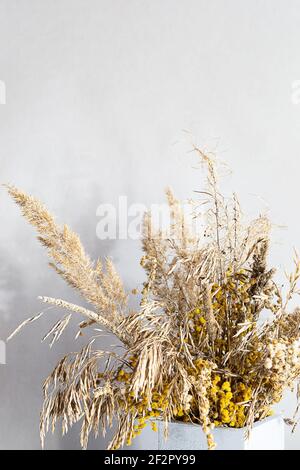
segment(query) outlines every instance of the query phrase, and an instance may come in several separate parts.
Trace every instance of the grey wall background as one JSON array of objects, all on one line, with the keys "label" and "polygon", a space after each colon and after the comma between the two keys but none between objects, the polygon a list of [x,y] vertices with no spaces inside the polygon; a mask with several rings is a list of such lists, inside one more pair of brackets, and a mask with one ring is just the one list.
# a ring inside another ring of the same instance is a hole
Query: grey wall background
[{"label": "grey wall background", "polygon": [[[292,246],[300,246],[299,197],[300,106],[292,100],[292,85],[300,76],[300,3],[296,0],[186,0],[0,0],[0,79],[6,82],[6,105],[0,105],[0,181],[16,184],[42,199],[61,221],[69,223],[80,235],[91,256],[112,255],[128,287],[134,287],[144,280],[139,265],[140,247],[137,241],[101,241],[96,238],[97,208],[101,202],[116,203],[120,194],[127,195],[131,202],[149,203],[163,201],[163,188],[169,183],[180,197],[189,197],[199,184],[199,173],[192,168],[194,160],[187,152],[182,129],[192,130],[200,146],[214,150],[234,171],[225,183],[240,194],[244,209],[255,215],[256,211],[269,205],[273,222],[288,228],[274,231],[274,243],[271,261],[282,268],[291,269]],[[42,335],[60,314],[54,312],[25,330],[7,346],[7,366],[0,365],[0,449],[39,449],[38,422],[41,401],[41,383],[63,353],[79,348],[73,344],[76,322],[54,350],[39,342]],[[0,338],[4,339],[18,323],[40,309],[37,295],[51,295],[71,300],[79,300],[48,268],[45,253],[35,240],[33,233],[2,189],[0,203]],[[77,428],[62,440],[58,433],[47,440],[47,448],[79,448]],[[289,393],[278,408],[291,415],[295,402]],[[287,432],[286,447],[300,449],[300,430],[293,437]],[[101,440],[90,447],[104,447]]]}]

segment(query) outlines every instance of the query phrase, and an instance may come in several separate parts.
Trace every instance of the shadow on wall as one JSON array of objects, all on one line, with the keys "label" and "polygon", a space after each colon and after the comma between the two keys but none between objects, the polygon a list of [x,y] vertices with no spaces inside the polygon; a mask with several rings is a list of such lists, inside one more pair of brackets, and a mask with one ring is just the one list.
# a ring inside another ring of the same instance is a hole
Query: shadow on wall
[{"label": "shadow on wall", "polygon": [[5,251],[1,250],[0,253],[1,264],[0,267],[0,337],[2,340],[3,325],[8,323],[11,319],[12,307],[18,295],[22,294],[22,280],[18,271],[18,267],[12,262],[10,258],[10,254]]}]

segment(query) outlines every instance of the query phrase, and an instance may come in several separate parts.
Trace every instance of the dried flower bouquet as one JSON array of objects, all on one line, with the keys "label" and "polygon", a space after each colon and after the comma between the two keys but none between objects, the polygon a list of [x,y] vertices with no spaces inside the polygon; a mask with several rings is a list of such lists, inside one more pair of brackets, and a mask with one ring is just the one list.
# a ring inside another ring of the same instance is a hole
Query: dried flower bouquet
[{"label": "dried flower bouquet", "polygon": [[[42,204],[14,187],[8,186],[9,193],[22,210],[24,217],[37,229],[39,241],[46,247],[51,261],[50,266],[92,306],[90,310],[59,299],[41,297],[42,302],[67,310],[66,316],[56,323],[46,336],[51,338],[51,344],[58,340],[73,315],[81,314],[85,318],[79,329],[98,324],[118,337],[124,346],[124,354],[97,349],[94,338],[79,352],[70,354],[62,358],[44,384],[44,399],[40,428],[42,444],[47,430],[61,420],[63,433],[76,422],[82,421],[81,446],[87,448],[89,433],[94,432],[96,437],[101,427],[104,434],[116,419],[117,429],[108,449],[116,449],[131,442],[149,422],[155,432],[156,426],[154,418],[163,419],[167,431],[169,421],[197,422],[207,435],[208,448],[214,448],[212,430],[215,426],[251,428],[253,423],[271,414],[271,406],[282,398],[283,391],[300,377],[300,308],[288,312],[288,303],[297,289],[297,282],[300,276],[300,264],[297,254],[295,260],[295,270],[288,278],[288,291],[284,299],[280,288],[274,280],[275,270],[266,266],[269,246],[270,221],[263,215],[247,225],[243,224],[237,196],[227,200],[220,194],[217,183],[216,164],[213,158],[195,148],[207,170],[207,187],[198,192],[207,199],[206,227],[203,233],[193,233],[186,222],[182,207],[169,189],[167,195],[171,216],[169,237],[154,228],[149,213],[145,214],[143,229],[143,256],[141,262],[148,276],[143,288],[139,311],[133,313],[127,306],[128,296],[111,260],[93,263],[85,251],[77,235],[66,226],[60,227]],[[258,320],[263,309],[270,310],[271,318],[263,323]],[[25,321],[16,331],[25,324],[36,320],[40,315]]]}]

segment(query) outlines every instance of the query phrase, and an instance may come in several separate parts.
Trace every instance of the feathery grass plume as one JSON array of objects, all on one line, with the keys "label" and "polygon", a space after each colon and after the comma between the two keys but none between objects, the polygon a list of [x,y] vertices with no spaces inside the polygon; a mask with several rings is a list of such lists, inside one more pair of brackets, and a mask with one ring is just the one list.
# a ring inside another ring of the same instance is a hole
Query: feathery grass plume
[{"label": "feathery grass plume", "polygon": [[[191,209],[207,207],[202,213],[206,224],[203,232],[189,226],[182,206],[169,188],[166,192],[170,213],[170,228],[162,231],[155,227],[150,213],[146,213],[143,222],[142,256],[141,263],[146,275],[138,311],[130,311],[127,304],[127,294],[111,260],[92,262],[83,247],[78,236],[66,226],[60,227],[41,203],[10,185],[7,191],[20,207],[26,219],[36,228],[40,242],[46,247],[53,269],[91,305],[91,309],[49,297],[39,298],[50,308],[64,309],[66,313],[43,338],[50,338],[50,346],[59,339],[73,317],[81,316],[80,330],[92,325],[106,329],[118,337],[124,347],[118,355],[113,347],[107,352],[98,348],[99,334],[93,334],[88,343],[81,351],[67,355],[59,362],[44,384],[44,400],[40,428],[42,444],[47,432],[61,422],[63,434],[75,423],[82,422],[80,441],[83,448],[87,448],[89,435],[93,432],[97,436],[101,428],[104,435],[113,422],[117,421],[116,433],[107,448],[115,449],[131,442],[149,422],[155,432],[157,419],[164,421],[166,438],[170,421],[190,422],[202,426],[207,438],[208,449],[214,448],[213,427],[251,428],[255,421],[263,419],[272,413],[272,406],[282,398],[284,390],[300,380],[300,309],[289,310],[289,303],[294,294],[299,293],[300,261],[296,253],[294,272],[288,275],[288,287],[286,297],[274,279],[275,269],[268,266],[271,224],[266,216],[261,216],[249,223],[245,222],[237,196],[225,197],[219,188],[216,158],[195,147],[194,149],[207,171],[207,184],[191,202]],[[297,396],[299,404],[293,418],[288,422],[295,427],[300,406],[299,386]],[[40,318],[44,311],[22,323],[17,329]],[[261,310],[269,310],[269,320],[261,323]]]},{"label": "feathery grass plume", "polygon": [[124,318],[123,310],[126,306],[127,300],[127,296],[123,287],[122,282],[113,265],[109,259],[106,261],[104,270],[100,261],[94,264],[86,253],[77,234],[73,232],[65,225],[61,227],[55,222],[54,218],[42,204],[36,199],[28,195],[12,186],[8,186],[8,193],[20,207],[24,216],[37,230],[38,234],[38,238],[42,245],[46,247],[51,261],[50,265],[69,285],[77,290],[95,309],[98,316],[103,315],[112,327],[116,328]]}]

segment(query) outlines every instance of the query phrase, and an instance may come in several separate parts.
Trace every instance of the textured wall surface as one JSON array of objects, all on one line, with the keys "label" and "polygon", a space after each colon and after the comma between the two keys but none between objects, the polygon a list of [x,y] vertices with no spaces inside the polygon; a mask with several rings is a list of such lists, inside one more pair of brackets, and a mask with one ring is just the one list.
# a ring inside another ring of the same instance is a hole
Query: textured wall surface
[{"label": "textured wall surface", "polygon": [[[91,256],[111,255],[115,261],[128,287],[138,286],[144,280],[139,264],[140,248],[138,240],[101,241],[96,237],[97,207],[104,202],[116,204],[120,195],[126,195],[129,201],[147,204],[162,201],[164,187],[169,183],[180,197],[190,197],[199,184],[200,174],[192,168],[194,160],[187,150],[183,129],[188,129],[196,136],[198,144],[215,151],[234,170],[224,183],[239,193],[244,209],[255,215],[256,211],[268,207],[274,224],[274,245],[270,260],[283,269],[291,269],[292,246],[300,247],[299,198],[300,105],[294,93],[300,76],[300,8],[298,0],[187,0],[0,0],[0,79],[6,90],[6,105],[2,97],[0,108],[0,181],[13,183],[41,198],[60,220],[79,232]],[[78,347],[73,344],[77,321],[64,335],[62,341],[51,350],[39,340],[60,314],[52,310],[50,315],[29,327],[7,345],[7,364],[0,367],[0,449],[39,449],[38,420],[41,403],[41,383],[61,355]],[[45,254],[34,238],[33,231],[20,216],[18,211],[1,188],[0,199],[0,338],[4,339],[22,320],[40,310],[38,295],[56,296],[71,300],[79,300],[48,267]],[[47,440],[47,448],[79,448],[77,427],[63,440],[58,433]],[[292,436],[287,432],[286,447],[300,449],[300,430]],[[278,408],[291,415],[295,402],[289,393]],[[91,448],[103,448],[104,442],[91,442]]]}]

